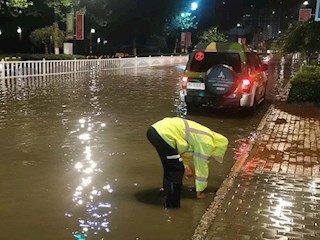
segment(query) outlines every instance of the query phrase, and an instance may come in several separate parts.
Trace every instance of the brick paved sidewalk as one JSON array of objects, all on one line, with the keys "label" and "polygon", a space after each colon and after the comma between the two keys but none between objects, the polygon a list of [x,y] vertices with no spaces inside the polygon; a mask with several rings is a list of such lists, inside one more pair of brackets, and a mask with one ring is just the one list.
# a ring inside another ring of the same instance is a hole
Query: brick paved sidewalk
[{"label": "brick paved sidewalk", "polygon": [[202,218],[200,224],[196,230],[193,239],[219,239],[228,240],[257,239],[294,239],[298,240],[309,239],[320,239],[320,112],[318,108],[308,105],[290,105],[283,102],[279,102],[272,106],[268,111],[265,118],[261,123],[258,130],[258,138],[248,157],[238,161],[233,168],[228,178],[224,181],[214,200]]}]

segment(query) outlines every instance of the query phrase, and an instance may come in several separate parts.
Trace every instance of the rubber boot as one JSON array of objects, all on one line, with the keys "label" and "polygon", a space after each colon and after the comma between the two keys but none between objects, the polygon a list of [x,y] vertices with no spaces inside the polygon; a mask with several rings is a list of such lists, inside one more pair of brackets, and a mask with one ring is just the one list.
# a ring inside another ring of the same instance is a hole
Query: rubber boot
[{"label": "rubber boot", "polygon": [[165,208],[180,208],[180,198],[182,186],[182,184],[179,184],[170,182],[166,182],[165,191],[166,191]]}]

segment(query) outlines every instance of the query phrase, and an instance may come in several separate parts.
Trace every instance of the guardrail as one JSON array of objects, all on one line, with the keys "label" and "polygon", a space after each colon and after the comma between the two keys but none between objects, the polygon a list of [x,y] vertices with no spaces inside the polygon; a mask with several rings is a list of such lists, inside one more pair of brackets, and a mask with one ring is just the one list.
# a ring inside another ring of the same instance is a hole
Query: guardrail
[{"label": "guardrail", "polygon": [[45,60],[45,59],[37,61],[6,61],[2,60],[0,63],[0,78],[7,78],[26,77],[50,75],[64,74],[68,74],[78,72],[87,72],[94,69],[97,70],[106,70],[130,68],[155,66],[168,65],[178,63],[186,63],[189,56],[165,56],[153,57],[148,57],[120,58],[101,59],[61,60]]}]

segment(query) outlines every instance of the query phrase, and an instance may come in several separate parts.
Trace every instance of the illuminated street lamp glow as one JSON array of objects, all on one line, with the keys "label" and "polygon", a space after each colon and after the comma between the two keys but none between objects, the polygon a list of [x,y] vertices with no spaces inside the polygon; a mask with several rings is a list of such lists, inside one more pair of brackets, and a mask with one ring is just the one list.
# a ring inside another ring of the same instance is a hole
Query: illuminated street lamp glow
[{"label": "illuminated street lamp glow", "polygon": [[2,34],[2,32],[0,28],[0,37]]},{"label": "illuminated street lamp glow", "polygon": [[92,54],[92,34],[96,33],[95,32],[95,29],[93,28],[91,28],[90,33],[90,54]]},{"label": "illuminated street lamp glow", "polygon": [[304,1],[303,4],[304,6],[309,5],[309,2],[308,1]]},{"label": "illuminated street lamp glow", "polygon": [[18,26],[17,31],[17,32],[19,35],[19,40],[21,40],[22,29]]},{"label": "illuminated street lamp glow", "polygon": [[237,27],[240,27],[242,25],[239,23],[237,23]]},{"label": "illuminated street lamp glow", "polygon": [[98,45],[101,41],[101,38],[99,36],[97,39],[97,40]]},{"label": "illuminated street lamp glow", "polygon": [[196,2],[192,2],[191,5],[191,10],[194,11],[198,8],[198,3]]}]

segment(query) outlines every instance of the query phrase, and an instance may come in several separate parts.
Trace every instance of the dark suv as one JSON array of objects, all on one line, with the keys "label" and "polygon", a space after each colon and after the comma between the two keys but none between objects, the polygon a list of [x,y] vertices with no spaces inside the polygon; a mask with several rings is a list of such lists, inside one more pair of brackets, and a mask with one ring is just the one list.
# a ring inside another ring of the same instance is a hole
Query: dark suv
[{"label": "dark suv", "polygon": [[213,42],[209,44],[198,44],[190,55],[186,68],[181,77],[181,86],[180,97],[186,104],[189,111],[204,105],[218,108],[225,107],[233,107],[246,108],[254,111],[257,105],[263,101],[266,93],[267,79],[266,73],[267,65],[262,63],[257,53],[251,50],[244,45],[237,43]]}]

